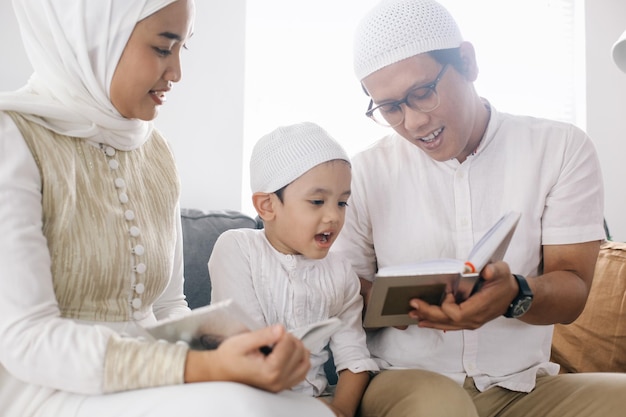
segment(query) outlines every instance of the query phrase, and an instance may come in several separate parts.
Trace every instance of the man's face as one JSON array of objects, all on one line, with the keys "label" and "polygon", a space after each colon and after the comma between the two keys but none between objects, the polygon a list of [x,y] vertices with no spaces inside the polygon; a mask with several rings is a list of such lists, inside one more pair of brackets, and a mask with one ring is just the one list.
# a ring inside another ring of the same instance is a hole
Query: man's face
[{"label": "man's face", "polygon": [[[443,161],[455,158],[461,162],[477,148],[485,127],[478,129],[476,109],[482,104],[473,87],[474,73],[461,74],[451,65],[443,75],[436,88],[440,103],[436,109],[426,113],[412,109],[403,104],[404,121],[393,129],[403,137],[423,150],[434,160]],[[376,105],[404,99],[408,91],[414,88],[432,83],[442,68],[441,64],[428,54],[424,53],[403,60],[383,68],[369,75],[363,80],[363,84]]]}]

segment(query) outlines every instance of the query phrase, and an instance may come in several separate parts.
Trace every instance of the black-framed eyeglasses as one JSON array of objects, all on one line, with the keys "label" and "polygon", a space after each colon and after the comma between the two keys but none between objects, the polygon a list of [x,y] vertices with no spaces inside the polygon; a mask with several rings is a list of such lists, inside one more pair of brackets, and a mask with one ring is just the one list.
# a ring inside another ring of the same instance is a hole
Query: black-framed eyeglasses
[{"label": "black-framed eyeglasses", "polygon": [[394,127],[400,125],[404,120],[405,114],[403,104],[412,109],[425,113],[435,110],[440,104],[440,99],[435,88],[441,80],[449,64],[445,64],[442,68],[433,82],[423,86],[416,87],[408,91],[405,97],[401,100],[381,104],[375,107],[371,99],[365,115],[381,125],[388,127]]}]

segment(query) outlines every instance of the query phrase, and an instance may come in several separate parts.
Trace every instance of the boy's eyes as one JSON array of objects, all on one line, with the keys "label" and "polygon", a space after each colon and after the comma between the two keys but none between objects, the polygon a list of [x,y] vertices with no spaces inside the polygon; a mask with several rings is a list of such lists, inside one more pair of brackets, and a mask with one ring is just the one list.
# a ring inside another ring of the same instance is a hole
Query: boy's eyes
[{"label": "boy's eyes", "polygon": [[[323,200],[310,200],[311,204],[316,205],[322,205],[326,202]],[[348,203],[344,201],[340,201],[339,203],[338,201],[338,206],[343,207],[347,207],[348,205]]]}]

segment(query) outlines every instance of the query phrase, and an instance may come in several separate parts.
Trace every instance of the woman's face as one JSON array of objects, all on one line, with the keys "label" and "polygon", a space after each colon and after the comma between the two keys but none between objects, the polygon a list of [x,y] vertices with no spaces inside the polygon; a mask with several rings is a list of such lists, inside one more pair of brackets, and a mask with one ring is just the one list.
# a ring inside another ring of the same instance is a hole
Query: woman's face
[{"label": "woman's face", "polygon": [[159,107],[166,101],[166,94],[170,89],[173,82],[178,82],[182,75],[180,58],[182,49],[192,33],[195,8],[193,0],[178,0],[137,23],[129,39],[114,73],[110,89],[111,102],[121,115],[129,119],[152,120],[157,116]]}]

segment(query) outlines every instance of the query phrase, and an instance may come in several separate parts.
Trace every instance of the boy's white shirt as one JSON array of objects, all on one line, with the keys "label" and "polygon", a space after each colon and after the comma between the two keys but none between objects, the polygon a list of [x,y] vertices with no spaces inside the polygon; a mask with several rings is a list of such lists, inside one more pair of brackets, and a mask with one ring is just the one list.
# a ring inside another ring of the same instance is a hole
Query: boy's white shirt
[{"label": "boy's white shirt", "polygon": [[[330,254],[322,259],[308,259],[301,255],[285,255],[275,250],[268,241],[263,230],[245,229],[235,229],[224,232],[218,239],[213,249],[209,263],[209,269],[212,285],[212,302],[233,298],[256,320],[267,325],[281,323],[290,331],[332,317],[338,317],[344,324],[330,339],[330,345],[337,371],[348,369],[353,372],[377,371],[378,367],[370,357],[361,320],[362,300],[359,281],[348,262],[335,254]],[[311,351],[311,368],[305,381],[293,389],[318,397],[328,384],[322,367],[329,357],[322,342],[317,350]]]}]

